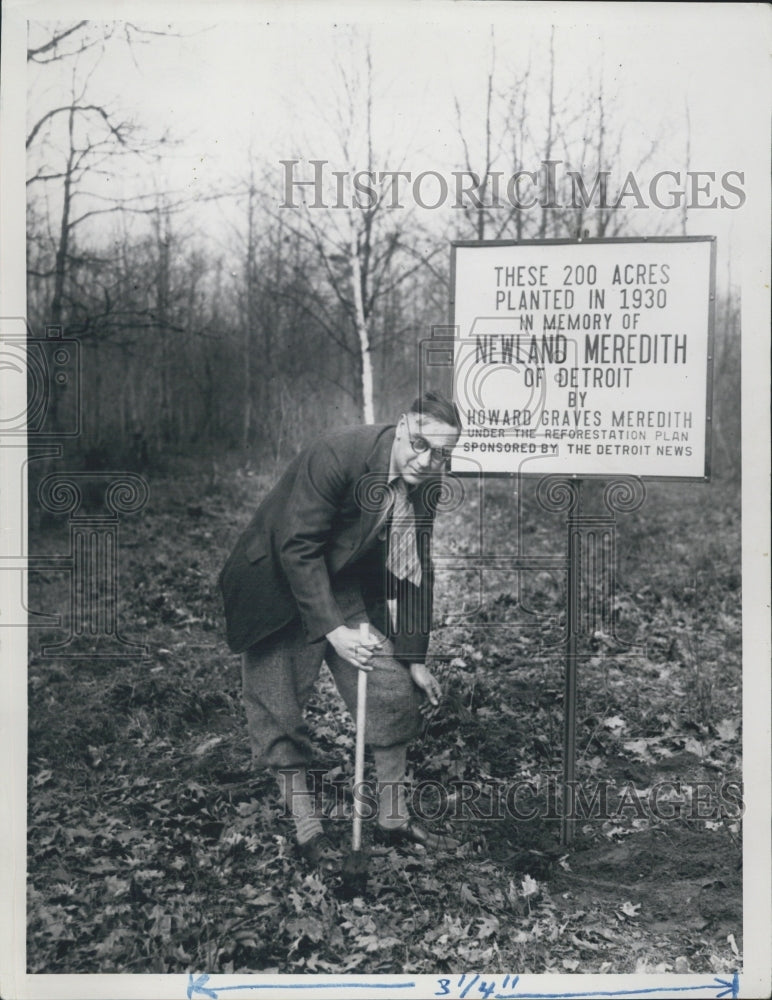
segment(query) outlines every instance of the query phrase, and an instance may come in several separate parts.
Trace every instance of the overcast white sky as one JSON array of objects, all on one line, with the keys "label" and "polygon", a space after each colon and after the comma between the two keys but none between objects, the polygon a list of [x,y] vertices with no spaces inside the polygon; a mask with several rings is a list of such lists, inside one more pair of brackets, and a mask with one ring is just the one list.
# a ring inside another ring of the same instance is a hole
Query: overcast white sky
[{"label": "overcast white sky", "polygon": [[[657,137],[661,144],[646,177],[659,168],[683,169],[686,149],[685,108],[690,112],[691,169],[745,172],[748,193],[759,183],[766,189],[767,163],[759,155],[759,95],[768,93],[769,70],[765,55],[763,5],[679,4],[553,4],[417,2],[292,2],[124,4],[57,2],[8,4],[33,20],[77,18],[129,19],[135,24],[181,31],[183,38],[157,38],[133,52],[117,47],[92,76],[93,92],[110,95],[154,135],[168,128],[183,141],[143,180],[147,185],[205,192],[246,176],[251,149],[265,162],[274,163],[277,192],[282,175],[278,162],[281,157],[332,158],[336,155],[323,117],[334,109],[335,61],[345,49],[346,26],[355,22],[370,37],[380,101],[374,110],[382,147],[391,151],[390,169],[406,168],[448,171],[461,165],[453,97],[458,96],[472,147],[479,132],[490,49],[490,25],[495,24],[497,82],[503,87],[531,61],[532,76],[545,72],[550,24],[556,25],[557,94],[577,92],[602,74],[606,99],[615,101],[617,121],[624,121],[626,146],[623,161],[612,165],[621,178],[637,166],[639,154]],[[692,211],[688,232],[719,235],[719,252],[739,253],[738,228],[759,216],[746,206],[743,210]],[[52,91],[68,86],[66,76],[49,69],[29,79],[31,112],[50,105]],[[545,101],[544,90],[534,92],[534,101]]]}]

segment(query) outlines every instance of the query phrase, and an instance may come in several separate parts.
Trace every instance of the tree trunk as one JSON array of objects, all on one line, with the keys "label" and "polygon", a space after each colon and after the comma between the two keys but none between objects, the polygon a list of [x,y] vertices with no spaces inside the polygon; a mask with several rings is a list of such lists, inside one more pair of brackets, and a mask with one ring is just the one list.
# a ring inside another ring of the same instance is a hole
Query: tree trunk
[{"label": "tree trunk", "polygon": [[352,279],[355,310],[355,321],[360,351],[362,408],[364,423],[375,423],[373,381],[373,371],[370,338],[367,319],[365,315],[362,288],[362,280],[361,265],[356,230],[352,221],[351,230],[351,247]]},{"label": "tree trunk", "polygon": [[248,459],[254,415],[252,367],[252,350],[256,317],[257,278],[256,269],[255,208],[255,192],[253,176],[250,180],[247,208],[247,240],[245,266],[245,289],[246,299],[244,307],[242,345],[242,355],[243,376],[242,391],[243,395],[242,404],[241,448],[246,463]]},{"label": "tree trunk", "polygon": [[50,309],[50,322],[54,325],[62,325],[64,288],[66,273],[67,256],[69,247],[70,217],[72,194],[72,175],[74,163],[74,125],[75,109],[71,108],[69,114],[69,147],[67,163],[64,179],[62,212],[60,228],[60,237],[56,252],[54,289]]},{"label": "tree trunk", "polygon": [[[553,140],[553,131],[555,114],[554,93],[555,60],[554,55],[554,26],[552,26],[550,37],[550,58],[547,133],[543,159],[543,163],[550,164],[552,158]],[[542,204],[541,219],[538,234],[539,240],[547,237],[551,204],[552,188],[550,178],[549,167],[547,167],[547,182],[545,194]]]},{"label": "tree trunk", "polygon": [[156,324],[159,340],[159,417],[157,425],[157,437],[159,452],[163,452],[165,444],[169,441],[171,430],[171,393],[169,373],[170,352],[168,343],[169,301],[170,293],[169,250],[170,234],[168,217],[160,207],[156,214],[156,239],[158,255],[158,271],[156,283]]}]

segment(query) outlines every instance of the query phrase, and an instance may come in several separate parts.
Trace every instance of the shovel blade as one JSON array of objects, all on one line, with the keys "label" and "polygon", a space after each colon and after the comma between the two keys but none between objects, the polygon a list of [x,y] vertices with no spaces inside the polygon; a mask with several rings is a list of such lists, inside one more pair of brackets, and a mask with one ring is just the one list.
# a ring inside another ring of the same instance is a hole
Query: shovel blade
[{"label": "shovel blade", "polygon": [[362,851],[352,851],[346,859],[341,874],[342,880],[340,890],[341,898],[350,899],[365,893],[367,881],[368,862],[367,855]]}]

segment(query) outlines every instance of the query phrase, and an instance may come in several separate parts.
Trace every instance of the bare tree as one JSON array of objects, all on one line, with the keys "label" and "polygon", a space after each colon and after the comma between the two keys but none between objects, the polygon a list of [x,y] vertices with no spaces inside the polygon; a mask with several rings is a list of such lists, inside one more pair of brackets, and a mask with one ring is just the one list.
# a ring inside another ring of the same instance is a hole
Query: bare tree
[{"label": "bare tree", "polygon": [[350,384],[355,385],[363,419],[371,423],[375,418],[373,319],[378,309],[396,289],[425,267],[440,250],[439,246],[420,251],[413,212],[402,209],[397,216],[388,212],[396,170],[379,170],[387,164],[389,157],[379,157],[375,150],[374,71],[369,43],[353,35],[349,57],[339,63],[339,98],[333,109],[334,121],[329,128],[338,144],[343,164],[349,169],[343,172],[350,178],[357,168],[372,181],[372,196],[354,197],[335,209],[309,206],[307,201],[291,215],[284,209],[285,225],[303,240],[312,256],[328,294],[324,294],[318,284],[311,292],[315,316],[340,354],[352,362],[355,378],[339,384],[346,393]]},{"label": "bare tree", "polygon": [[[30,126],[26,139],[29,172],[27,180],[28,200],[33,203],[37,189],[42,189],[44,200],[58,202],[58,217],[50,240],[51,254],[47,266],[38,258],[34,277],[50,282],[48,320],[59,325],[66,319],[67,282],[77,231],[95,217],[122,212],[149,212],[148,197],[117,198],[99,191],[98,183],[117,174],[119,158],[132,157],[146,162],[158,158],[158,146],[166,142],[166,136],[152,139],[143,136],[137,125],[111,108],[108,103],[91,96],[93,72],[105,55],[107,43],[116,31],[116,26],[94,26],[89,22],[81,21],[71,25],[48,29],[47,37],[28,47],[27,59],[31,65],[46,66],[52,63],[71,63],[70,84],[67,96],[40,114]],[[142,32],[130,25],[122,25],[123,36],[129,43]],[[39,251],[45,242],[38,238]]]},{"label": "bare tree", "polygon": [[[545,141],[542,156],[542,165],[548,165],[552,163],[556,111],[555,104],[555,64],[554,41],[555,29],[553,24],[550,31],[549,54],[549,72],[547,118],[545,134]],[[547,236],[550,217],[551,203],[550,191],[548,190],[542,200],[539,228],[537,234],[539,239],[543,239]]]},{"label": "bare tree", "polygon": [[[529,84],[531,71],[529,62],[523,74],[511,81],[506,99],[505,129],[510,138],[510,162],[512,173],[517,173],[525,169],[526,157],[529,146]],[[494,237],[499,239],[513,220],[515,239],[522,240],[525,234],[525,215],[522,209],[513,204],[506,212],[500,222]]]},{"label": "bare tree", "polygon": [[[691,167],[691,122],[688,102],[685,106],[685,171],[688,173]],[[687,236],[688,220],[688,214],[687,199],[684,197],[681,208],[681,229],[682,235]]]},{"label": "bare tree", "polygon": [[485,239],[487,222],[489,218],[489,213],[485,203],[485,199],[491,184],[493,167],[496,155],[493,149],[492,120],[495,68],[495,41],[493,25],[491,26],[490,39],[490,62],[486,78],[483,147],[482,167],[478,171],[463,129],[461,109],[458,96],[454,94],[454,105],[458,132],[463,148],[465,171],[472,183],[467,192],[470,196],[470,203],[464,205],[462,210],[467,217],[474,220],[474,228],[477,240]]},{"label": "bare tree", "polygon": [[[465,170],[487,191],[491,179],[507,176],[506,198],[502,190],[492,208],[470,203],[463,216],[466,236],[497,239],[512,235],[516,240],[577,237],[587,233],[601,239],[634,230],[634,216],[619,199],[620,191],[612,188],[612,174],[624,162],[625,136],[624,121],[605,91],[602,68],[584,87],[572,78],[570,91],[561,86],[557,69],[560,64],[557,33],[553,25],[545,42],[544,59],[539,52],[531,57],[522,72],[515,74],[511,65],[506,68],[510,75],[504,84],[497,84],[493,40],[486,89],[476,116],[485,130],[475,146],[462,124],[464,108],[457,96],[454,102]],[[628,197],[636,198],[635,178],[657,152],[660,136],[654,135],[645,151],[637,153],[633,168],[622,181],[629,184]],[[531,59],[544,64],[543,73],[534,75]]]},{"label": "bare tree", "polygon": [[[530,103],[529,81],[531,73],[530,58],[523,71],[518,73],[511,64],[504,67],[509,79],[504,87],[497,82],[495,32],[491,26],[489,66],[486,75],[482,115],[475,114],[473,119],[483,122],[483,133],[479,141],[471,141],[464,125],[461,103],[457,94],[453,96],[458,135],[462,145],[464,170],[471,182],[467,191],[469,202],[463,205],[463,216],[476,239],[500,239],[513,226],[516,239],[524,238],[528,230],[526,213],[518,206],[519,180],[510,186],[509,176],[524,173],[532,148],[532,109]],[[502,177],[506,178],[506,195],[500,183]],[[473,149],[480,149],[481,159],[474,157]]]}]

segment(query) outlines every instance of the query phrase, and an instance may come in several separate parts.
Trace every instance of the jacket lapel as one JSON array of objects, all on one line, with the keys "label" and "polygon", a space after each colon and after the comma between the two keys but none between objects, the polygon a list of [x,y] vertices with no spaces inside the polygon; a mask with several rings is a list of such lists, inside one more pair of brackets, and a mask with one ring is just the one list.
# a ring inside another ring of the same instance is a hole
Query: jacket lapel
[{"label": "jacket lapel", "polygon": [[357,554],[369,546],[382,525],[384,505],[388,504],[389,498],[387,490],[389,466],[396,428],[392,426],[387,428],[377,439],[374,447],[366,461],[366,469],[358,484],[357,493],[361,511],[359,537],[355,552]]}]

